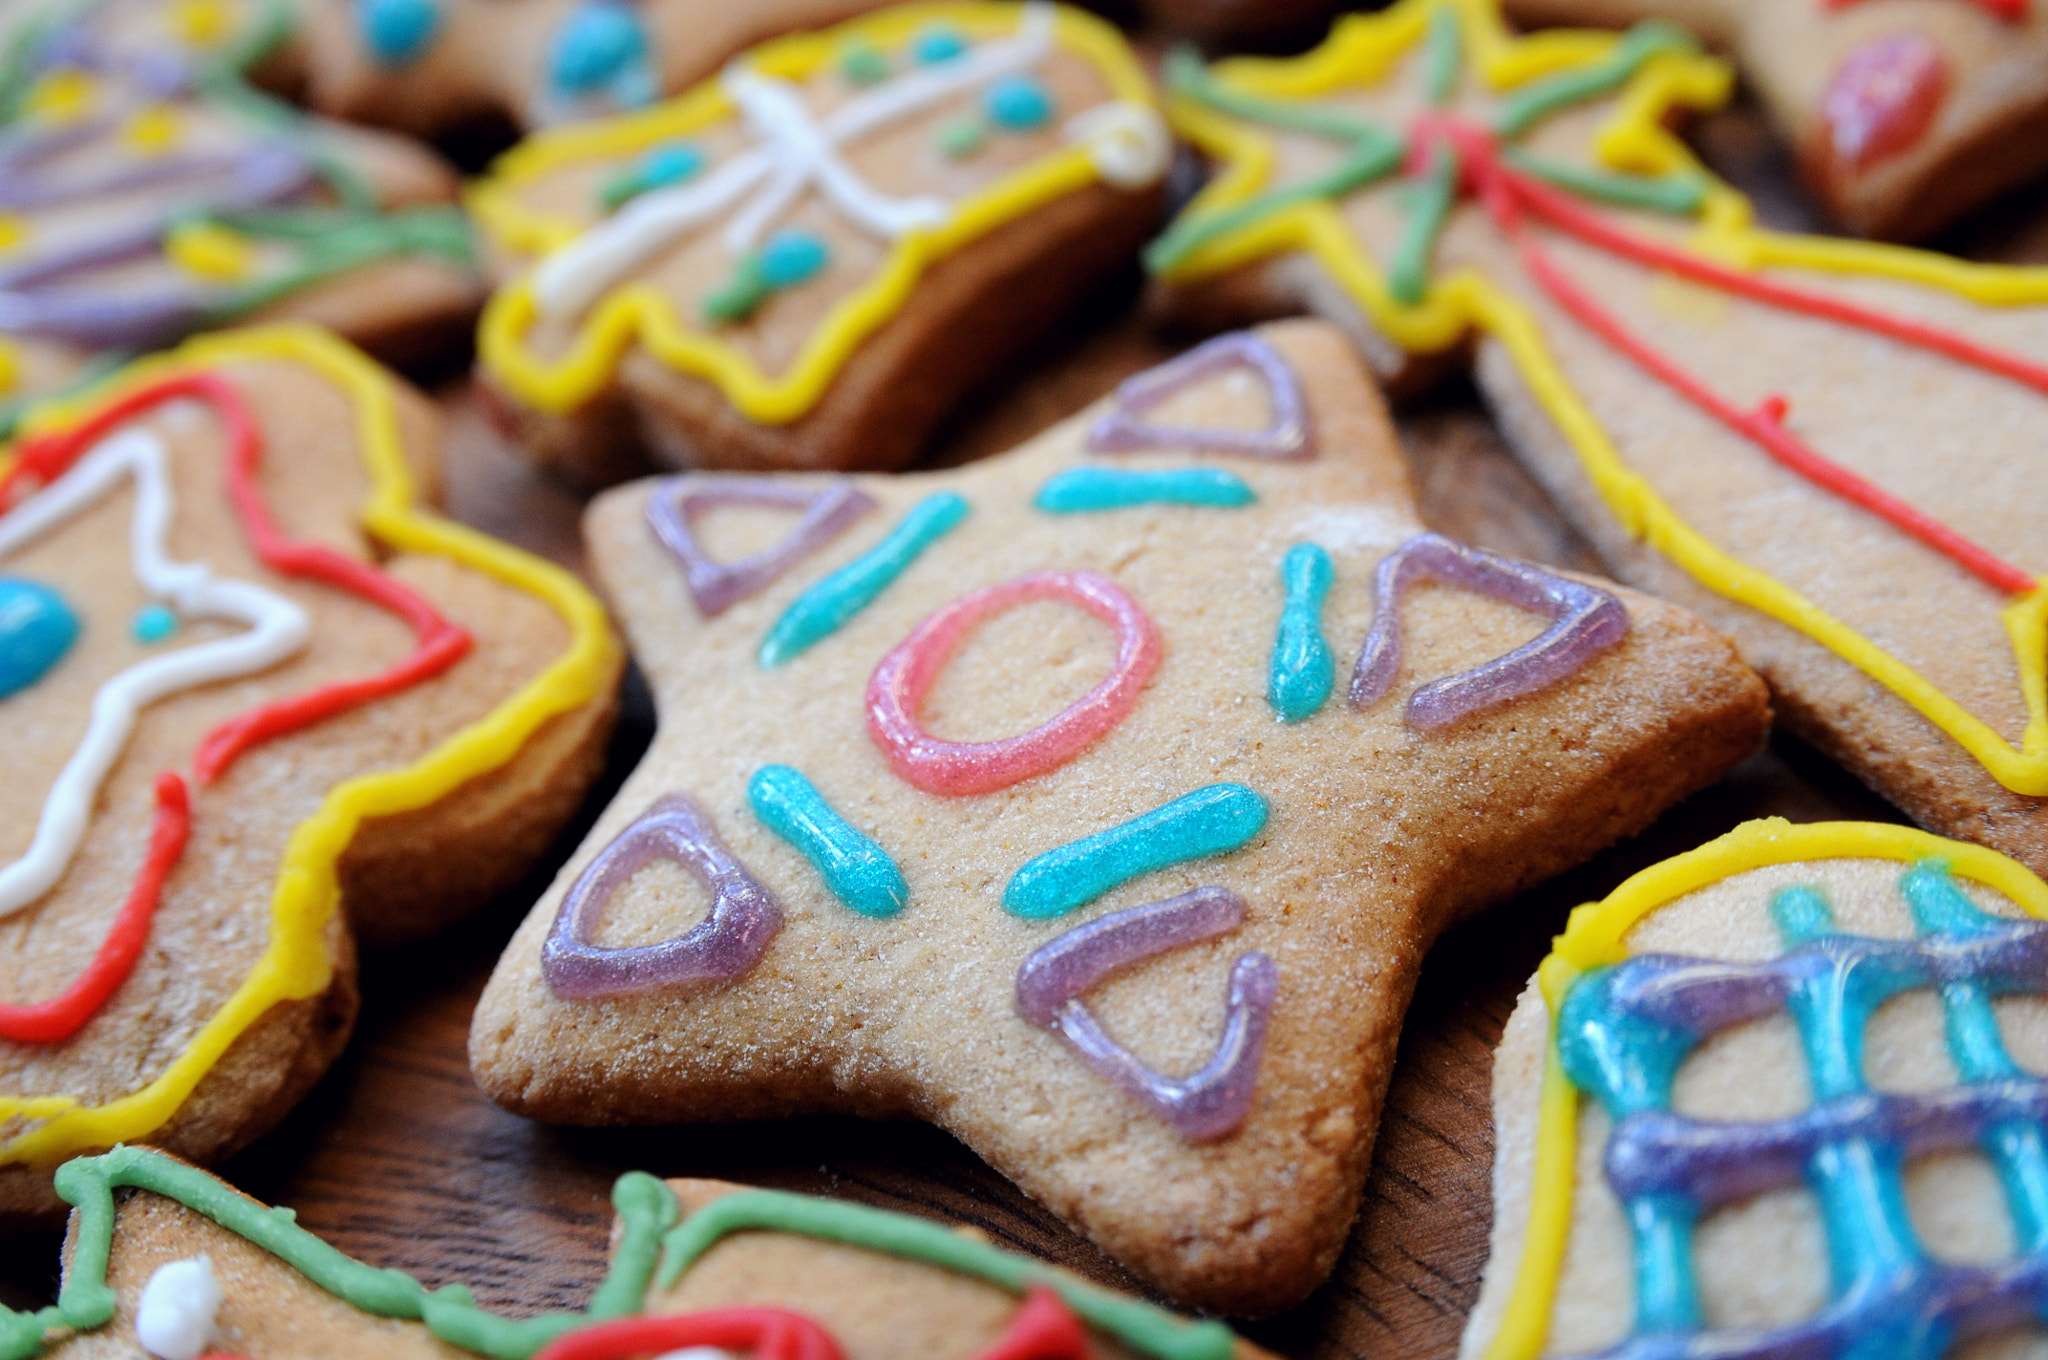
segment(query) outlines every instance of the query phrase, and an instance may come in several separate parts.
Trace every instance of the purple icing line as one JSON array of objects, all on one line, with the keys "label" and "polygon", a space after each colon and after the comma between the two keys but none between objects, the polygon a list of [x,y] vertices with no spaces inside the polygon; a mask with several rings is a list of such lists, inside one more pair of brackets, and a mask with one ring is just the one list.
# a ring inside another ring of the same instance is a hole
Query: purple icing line
[{"label": "purple icing line", "polygon": [[1619,600],[1609,592],[1554,575],[1543,569],[1465,547],[1432,532],[1410,538],[1379,564],[1375,578],[1376,611],[1354,671],[1349,696],[1353,708],[1365,708],[1384,696],[1398,672],[1401,658],[1400,602],[1407,588],[1418,578],[1431,578],[1550,617],[1554,624],[1537,638],[1507,654],[1470,670],[1423,685],[1411,697],[1405,714],[1410,725],[1427,730],[1538,691],[1575,673],[1595,656],[1619,643],[1629,631],[1629,616]]},{"label": "purple icing line", "polygon": [[[664,987],[732,980],[746,975],[757,963],[783,924],[783,914],[773,894],[730,854],[701,810],[684,795],[664,796],[616,838],[580,873],[564,900],[541,951],[542,975],[556,995],[581,1000]],[[613,949],[594,946],[588,940],[615,891],[641,869],[657,858],[674,859],[714,895],[709,917],[683,935],[657,944]]]},{"label": "purple icing line", "polygon": [[[1092,452],[1125,452],[1163,448],[1183,448],[1271,459],[1305,459],[1315,456],[1313,430],[1300,385],[1289,363],[1263,339],[1249,332],[1236,332],[1215,338],[1166,363],[1128,379],[1117,389],[1114,408],[1090,426],[1086,447]],[[1146,413],[1176,393],[1232,368],[1248,368],[1264,377],[1273,409],[1272,422],[1263,430],[1157,425],[1145,419]]]},{"label": "purple icing line", "polygon": [[[771,585],[801,559],[824,546],[875,506],[874,500],[846,480],[815,490],[767,478],[691,475],[671,479],[658,486],[648,502],[647,518],[654,533],[676,558],[701,616],[711,618]],[[700,509],[721,504],[763,505],[801,509],[802,517],[783,539],[769,548],[730,564],[711,559],[696,539],[691,520]]]},{"label": "purple icing line", "polygon": [[1264,952],[1245,952],[1235,960],[1230,976],[1225,1027],[1213,1056],[1200,1070],[1184,1078],[1170,1078],[1149,1067],[1108,1037],[1080,997],[1110,975],[1166,952],[1234,931],[1243,921],[1247,906],[1239,895],[1221,887],[1206,887],[1169,899],[1119,911],[1067,931],[1027,957],[1016,976],[1016,1005],[1020,1016],[1062,1038],[1089,1067],[1162,1117],[1190,1142],[1213,1141],[1236,1130],[1248,1115],[1278,981],[1278,968]]}]

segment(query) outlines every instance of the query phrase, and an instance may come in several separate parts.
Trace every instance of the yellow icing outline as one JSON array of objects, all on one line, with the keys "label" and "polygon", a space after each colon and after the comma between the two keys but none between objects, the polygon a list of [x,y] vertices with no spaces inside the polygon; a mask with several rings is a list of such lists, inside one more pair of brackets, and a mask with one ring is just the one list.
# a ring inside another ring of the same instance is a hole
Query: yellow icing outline
[{"label": "yellow icing outline", "polygon": [[1545,1343],[1570,1228],[1574,1189],[1579,1093],[1565,1076],[1556,1051],[1555,1020],[1566,990],[1581,973],[1627,959],[1626,933],[1652,912],[1690,893],[1743,872],[1791,862],[1851,858],[1883,858],[1912,864],[1932,857],[1945,860],[1952,871],[2003,894],[2031,916],[2048,919],[2048,884],[2019,862],[1984,847],[1893,824],[1847,822],[1794,825],[1779,817],[1750,821],[1707,844],[1636,873],[1601,901],[1578,906],[1537,972],[1550,1020],[1551,1039],[1545,1057],[1532,1192],[1521,1257],[1500,1325],[1482,1354],[1484,1360],[1535,1360]]},{"label": "yellow icing outline", "polygon": [[[2000,611],[2014,651],[2028,719],[2018,748],[1909,666],[1790,587],[1724,551],[1691,526],[1628,466],[1551,355],[1532,314],[1475,270],[1455,270],[1435,280],[1421,303],[1408,307],[1392,297],[1382,272],[1355,242],[1331,201],[1295,204],[1207,243],[1162,275],[1170,281],[1200,278],[1297,250],[1312,255],[1389,339],[1409,352],[1439,352],[1479,329],[1502,342],[1542,408],[1575,449],[1591,482],[1626,531],[1668,557],[1709,588],[1798,629],[1894,693],[1964,748],[2003,786],[2025,796],[2048,796],[2048,590],[2037,588],[2010,600]],[[1757,229],[1749,200],[1708,173],[1664,123],[1675,109],[1711,109],[1726,100],[1733,81],[1728,67],[1714,58],[1654,56],[1622,90],[1614,116],[1597,134],[1595,152],[1611,168],[1649,175],[1683,172],[1700,176],[1709,186],[1692,249],[1735,268],[1793,267],[1911,282],[1993,307],[2048,302],[2048,269],[1979,265],[1903,248]],[[1619,37],[1561,29],[1518,39],[1508,32],[1493,0],[1402,0],[1388,11],[1342,18],[1322,46],[1296,59],[1230,59],[1212,68],[1218,80],[1250,94],[1300,99],[1377,79],[1423,37],[1429,12],[1442,5],[1455,11],[1481,78],[1497,90],[1606,55]],[[1234,207],[1264,187],[1276,159],[1271,139],[1247,124],[1174,95],[1167,103],[1170,123],[1220,164],[1218,173],[1186,212]]]},{"label": "yellow icing outline", "polygon": [[249,974],[176,1059],[145,1087],[102,1105],[81,1107],[73,1096],[0,1097],[0,1120],[27,1118],[49,1121],[0,1145],[0,1164],[51,1164],[76,1152],[141,1138],[166,1124],[233,1042],[276,1004],[316,996],[328,987],[334,969],[323,936],[340,902],[338,863],[362,820],[426,807],[472,778],[507,765],[546,721],[596,700],[618,660],[619,648],[600,603],[572,574],[553,564],[422,509],[402,444],[392,378],[364,355],[329,333],[304,325],[288,324],[200,336],[167,353],[133,364],[86,396],[40,406],[24,425],[35,434],[75,424],[122,392],[180,370],[267,359],[312,368],[349,395],[357,417],[371,490],[360,516],[366,530],[389,549],[443,556],[544,601],[567,624],[571,639],[567,650],[507,701],[403,769],[358,776],[331,789],[316,813],[293,829],[272,892],[271,940]]},{"label": "yellow icing outline", "polygon": [[[618,287],[592,308],[565,354],[553,361],[531,353],[521,341],[537,314],[528,273],[493,294],[479,328],[479,357],[486,370],[522,402],[550,414],[570,412],[606,387],[621,357],[635,340],[667,366],[708,378],[747,419],[764,424],[790,423],[813,407],[857,345],[898,311],[927,266],[982,235],[1102,178],[1084,145],[1049,154],[959,203],[945,226],[900,237],[871,280],[833,307],[780,378],[771,378],[739,348],[687,325],[672,302],[646,283]],[[502,157],[467,196],[480,230],[517,253],[543,254],[578,234],[579,225],[523,207],[514,191],[538,176],[577,159],[628,154],[665,138],[688,135],[734,112],[713,79],[652,110],[532,137]],[[831,60],[848,40],[896,47],[926,23],[947,22],[985,39],[1015,31],[1022,4],[963,2],[903,5],[819,31],[795,35],[754,48],[747,59],[765,73],[802,81]],[[1092,63],[1116,98],[1156,108],[1150,84],[1117,30],[1099,18],[1060,5],[1055,8],[1054,42]]]}]

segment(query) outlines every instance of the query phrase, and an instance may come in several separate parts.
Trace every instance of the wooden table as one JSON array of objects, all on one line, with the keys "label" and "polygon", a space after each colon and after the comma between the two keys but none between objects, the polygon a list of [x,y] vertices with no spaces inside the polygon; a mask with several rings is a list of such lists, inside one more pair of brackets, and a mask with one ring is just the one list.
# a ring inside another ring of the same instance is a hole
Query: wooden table
[{"label": "wooden table", "polygon": [[[948,1136],[928,1126],[817,1118],[764,1125],[588,1131],[547,1129],[497,1109],[472,1086],[465,1051],[468,1017],[502,945],[646,745],[654,718],[635,676],[603,784],[540,872],[477,916],[423,945],[363,958],[363,1013],[349,1053],[280,1128],[222,1169],[255,1196],[297,1207],[301,1223],[357,1257],[413,1273],[429,1285],[467,1282],[484,1304],[514,1313],[581,1306],[603,1270],[612,1180],[624,1170],[715,1177],[846,1198],[979,1226],[999,1242],[1059,1261],[1100,1280],[1144,1292],[1127,1275]],[[1452,1355],[1485,1260],[1490,1218],[1490,1054],[1512,1004],[1572,906],[1603,894],[1632,872],[1755,817],[1898,819],[1890,808],[1806,747],[1784,738],[1634,840],[1450,933],[1429,956],[1404,1034],[1361,1214],[1332,1279],[1294,1311],[1243,1329],[1287,1357],[1442,1357]],[[1438,395],[1400,420],[1427,522],[1483,548],[1596,571],[1598,565],[1513,462],[1468,389]],[[1135,279],[1046,351],[1015,383],[967,404],[981,415],[945,433],[934,461],[959,461],[1000,451],[1107,391],[1117,380],[1172,353],[1134,317]],[[581,569],[574,496],[534,478],[484,423],[459,382],[441,393],[451,416],[448,507],[457,517]],[[1812,225],[1773,141],[1748,112],[1709,119],[1696,136],[1715,167],[1752,191],[1774,226]],[[1950,244],[1978,257],[2048,258],[2048,215],[2039,196],[1988,216]],[[56,1236],[0,1245],[0,1293],[13,1303],[54,1295]]]}]

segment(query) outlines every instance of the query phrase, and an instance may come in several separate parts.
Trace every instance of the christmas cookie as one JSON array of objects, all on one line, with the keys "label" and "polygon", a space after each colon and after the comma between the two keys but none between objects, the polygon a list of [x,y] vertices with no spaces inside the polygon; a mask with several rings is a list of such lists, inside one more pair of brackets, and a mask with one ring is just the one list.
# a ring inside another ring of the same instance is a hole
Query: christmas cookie
[{"label": "christmas cookie", "polygon": [[1602,902],[1580,907],[1510,1018],[1495,1060],[1495,1223],[1483,1290],[1460,1349],[1465,1360],[1529,1360],[1541,1356],[1881,1356],[1907,1360],[2037,1353],[2048,1178],[2048,920],[2048,884],[2008,857],[1903,827],[1861,823],[1792,824],[1761,820],[1633,877]]},{"label": "christmas cookie", "polygon": [[641,114],[541,134],[511,151],[471,196],[494,270],[505,280],[486,311],[480,338],[482,369],[537,459],[589,480],[610,480],[652,458],[670,467],[892,469],[914,457],[935,421],[1134,253],[1155,227],[1171,145],[1143,74],[1115,29],[1089,14],[1036,1],[897,6],[868,18],[760,46],[677,100]]},{"label": "christmas cookie", "polygon": [[451,171],[430,153],[398,138],[305,118],[246,83],[242,74],[289,31],[289,13],[281,4],[206,0],[142,3],[25,6],[6,28],[7,56],[0,68],[0,434],[32,400],[103,376],[123,358],[232,321],[294,319],[324,324],[388,359],[417,359],[460,337],[482,299]]},{"label": "christmas cookie", "polygon": [[1726,93],[1729,73],[1673,28],[1650,24],[1620,36],[1564,31],[1512,38],[1480,4],[1409,0],[1380,15],[1344,20],[1326,47],[1295,61],[1176,64],[1177,118],[1221,162],[1217,179],[1151,250],[1167,305],[1218,318],[1307,306],[1339,320],[1383,373],[1408,373],[1476,358],[1476,377],[1519,453],[1619,577],[1689,606],[1725,632],[1774,687],[1781,718],[1927,827],[1985,843],[2048,871],[2048,601],[2037,529],[2048,507],[2032,454],[2048,403],[2048,271],[1975,266],[1931,254],[1755,229],[1747,202],[1704,173],[1663,125],[1673,108],[1712,105]]},{"label": "christmas cookie", "polygon": [[51,1166],[70,1155],[145,1136],[196,1160],[214,1160],[264,1130],[314,1081],[344,1041],[354,1012],[352,929],[378,944],[409,941],[475,905],[530,866],[581,799],[600,763],[621,656],[598,605],[566,572],[429,515],[417,503],[434,478],[436,426],[427,402],[328,333],[296,326],[221,333],[133,367],[69,407],[40,409],[0,463],[0,723],[8,751],[0,812],[0,1216],[49,1211]]},{"label": "christmas cookie", "polygon": [[146,1353],[167,1360],[246,1356],[272,1360],[462,1360],[631,1360],[648,1355],[813,1360],[1272,1360],[1219,1323],[1189,1321],[988,1242],[977,1232],[846,1202],[701,1180],[668,1181],[634,1171],[617,1180],[612,1263],[585,1311],[504,1318],[477,1306],[460,1285],[430,1290],[408,1275],[355,1262],[293,1223],[291,1210],[267,1208],[207,1174],[152,1148],[134,1147],[71,1163],[59,1173],[60,1190],[75,1207],[58,1303],[38,1312],[0,1312],[0,1357],[78,1360]]},{"label": "christmas cookie", "polygon": [[1806,182],[1845,228],[1858,234],[1893,240],[1921,240],[2048,166],[2048,7],[2039,0],[1504,0],[1509,17],[1530,24],[1599,24],[1618,27],[1653,18],[1683,23],[1734,57],[1793,147]]},{"label": "christmas cookie", "polygon": [[1448,924],[1625,836],[1754,749],[1768,721],[1762,688],[1719,638],[1673,607],[1472,550],[1422,530],[1385,409],[1334,330],[1297,323],[1222,339],[1129,381],[1117,396],[1010,453],[954,472],[897,478],[767,479],[700,474],[624,487],[594,504],[586,535],[664,713],[654,747],[507,949],[473,1019],[470,1056],[482,1088],[513,1110],[565,1124],[751,1118],[809,1109],[933,1119],[1144,1277],[1205,1310],[1258,1314],[1298,1300],[1329,1270],[1353,1216],[1405,1006],[1427,944]]}]

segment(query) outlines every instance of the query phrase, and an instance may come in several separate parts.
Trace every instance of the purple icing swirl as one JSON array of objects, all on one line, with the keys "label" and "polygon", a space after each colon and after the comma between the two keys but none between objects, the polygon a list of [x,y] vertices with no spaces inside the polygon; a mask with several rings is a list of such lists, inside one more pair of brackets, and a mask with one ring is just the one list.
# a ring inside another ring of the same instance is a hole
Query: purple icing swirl
[{"label": "purple icing swirl", "polygon": [[[1116,391],[1114,408],[1090,426],[1085,446],[1092,452],[1126,452],[1166,448],[1184,448],[1269,459],[1308,459],[1316,454],[1313,428],[1299,382],[1288,362],[1262,338],[1248,331],[1217,337],[1174,359],[1125,381]],[[1231,368],[1247,368],[1263,376],[1273,409],[1272,422],[1263,430],[1156,425],[1145,414],[1175,394]]]},{"label": "purple icing swirl", "polygon": [[[657,486],[647,505],[648,522],[655,535],[677,559],[700,614],[708,619],[765,589],[801,559],[827,544],[875,506],[874,500],[844,479],[815,490],[767,478],[696,474],[672,478]],[[803,516],[784,538],[769,548],[729,564],[716,561],[705,552],[694,533],[691,519],[700,509],[721,504],[762,505],[800,509]]]},{"label": "purple icing swirl", "polygon": [[1375,575],[1375,614],[1354,670],[1349,695],[1351,706],[1362,709],[1378,701],[1392,685],[1401,662],[1400,603],[1409,585],[1428,577],[1552,618],[1554,624],[1534,640],[1483,665],[1421,686],[1411,695],[1406,714],[1409,724],[1428,730],[1531,694],[1572,675],[1594,657],[1621,642],[1631,627],[1625,607],[1610,592],[1554,575],[1546,570],[1465,547],[1432,532],[1413,536],[1380,562]]},{"label": "purple icing swirl", "polygon": [[[665,987],[734,980],[751,971],[782,927],[784,916],[773,894],[731,855],[702,811],[686,796],[674,793],[660,799],[607,846],[579,875],[563,901],[540,954],[543,978],[558,996],[582,1000]],[[709,917],[683,935],[654,945],[604,949],[588,942],[612,895],[638,871],[657,858],[673,858],[714,894]]]},{"label": "purple icing swirl", "polygon": [[1109,1038],[1080,997],[1109,976],[1160,954],[1233,931],[1242,924],[1247,907],[1240,895],[1220,887],[1204,887],[1176,897],[1115,912],[1068,931],[1032,953],[1018,969],[1015,1005],[1022,1018],[1059,1036],[1093,1070],[1160,1115],[1190,1142],[1214,1141],[1236,1131],[1249,1112],[1278,981],[1277,965],[1262,951],[1238,956],[1230,974],[1225,1029],[1210,1060],[1198,1071],[1184,1078],[1167,1078]]}]

